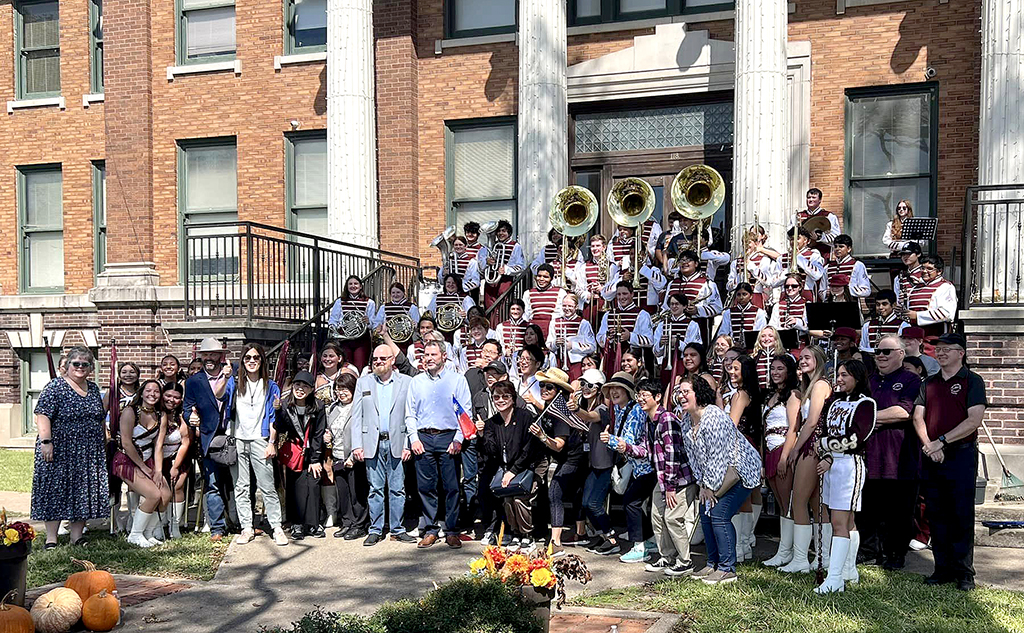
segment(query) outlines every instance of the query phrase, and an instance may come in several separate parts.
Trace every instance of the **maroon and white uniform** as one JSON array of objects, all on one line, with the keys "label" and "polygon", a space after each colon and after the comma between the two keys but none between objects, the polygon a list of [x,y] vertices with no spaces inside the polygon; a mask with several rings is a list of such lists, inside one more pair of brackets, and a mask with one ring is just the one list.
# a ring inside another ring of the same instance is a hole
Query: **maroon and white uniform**
[{"label": "maroon and white uniform", "polygon": [[570,380],[574,380],[582,374],[582,368],[581,363],[584,357],[595,352],[597,348],[596,338],[589,322],[582,319],[578,312],[568,316],[557,316],[551,322],[547,333],[546,344],[549,350],[555,355],[559,367],[563,368],[570,375]]},{"label": "maroon and white uniform", "polygon": [[909,293],[916,287],[924,283],[921,275],[922,267],[919,265],[911,270],[906,270],[900,273],[896,278],[894,282],[893,289],[897,297],[897,304],[906,308],[909,304]]},{"label": "maroon and white uniform", "polygon": [[[732,293],[738,284],[747,279],[754,289],[754,294],[752,300],[757,306],[767,310],[774,301],[773,290],[770,285],[776,274],[777,265],[775,261],[762,253],[748,253],[746,257],[735,260],[731,266],[726,285],[726,293]],[[743,270],[745,260],[747,273],[745,276]]]},{"label": "maroon and white uniform", "polygon": [[[548,243],[537,255],[530,266],[533,273],[536,274],[539,266],[545,263],[551,265],[555,271],[552,284],[561,287],[561,270],[562,246]],[[566,288],[572,288],[577,264],[582,262],[582,254],[578,248],[572,259],[567,258],[566,265]]]},{"label": "maroon and white uniform", "polygon": [[828,219],[830,227],[827,231],[823,231],[821,237],[818,241],[825,244],[831,244],[836,237],[840,234],[840,227],[838,217],[831,212],[820,207],[812,213],[806,209],[802,210],[797,213],[797,222],[801,225],[809,219],[817,217],[824,217]]},{"label": "maroon and white uniform", "polygon": [[[639,259],[640,263],[639,285],[634,288],[634,300],[643,310],[654,311],[658,303],[658,293],[666,280],[659,270],[648,265],[646,251],[641,250]],[[632,283],[635,279],[636,254],[635,247],[635,238],[617,238],[608,245],[607,256],[611,262],[617,265],[621,276]],[[628,264],[623,266],[624,261]]]},{"label": "maroon and white uniform", "polygon": [[[806,248],[797,254],[796,272],[802,273],[805,277],[805,291],[812,302],[817,298],[823,296],[828,287],[827,274],[827,268],[824,260],[818,251],[810,248]],[[785,277],[790,271],[790,264],[791,254],[787,252],[782,254],[775,270],[775,276],[770,285],[774,287],[780,287],[784,285]]]},{"label": "maroon and white uniform", "polygon": [[864,456],[867,438],[874,432],[876,416],[876,402],[865,394],[851,398],[846,394],[836,394],[825,404],[819,425],[822,429],[818,447],[819,455],[830,455],[833,463],[823,478],[822,500],[831,510],[859,511],[861,507],[863,485],[867,474]]},{"label": "maroon and white uniform", "polygon": [[913,288],[909,294],[909,310],[917,313],[917,325],[923,328],[927,336],[936,336],[945,333],[956,314],[957,300],[955,289],[952,283],[939,276],[930,282],[921,284]]},{"label": "maroon and white uniform", "polygon": [[524,317],[527,321],[538,325],[542,332],[547,332],[551,321],[555,316],[561,315],[561,303],[566,294],[565,290],[552,284],[543,289],[536,287],[526,291],[523,296],[525,306]]},{"label": "maroon and white uniform", "polygon": [[[658,360],[658,364],[661,369],[661,377],[663,385],[672,385],[672,370],[680,375],[685,371],[681,366],[683,348],[691,342],[703,343],[702,333],[697,321],[684,314],[679,317],[671,316],[659,322],[655,329],[653,351]],[[672,369],[668,370],[671,363]]]},{"label": "maroon and white uniform", "polygon": [[614,334],[617,329],[624,335],[622,338],[623,350],[631,346],[648,348],[652,346],[654,337],[651,321],[650,314],[635,304],[635,302],[624,308],[615,305],[613,310],[605,314],[596,338],[599,347],[603,348],[605,356],[604,372],[609,376],[620,369],[615,363],[615,358],[617,354],[617,345],[609,340],[609,334]]},{"label": "maroon and white uniform", "polygon": [[523,340],[525,329],[529,322],[525,319],[514,320],[510,318],[497,326],[497,336],[502,345],[503,355],[511,357],[516,352],[523,348]]},{"label": "maroon and white uniform", "polygon": [[760,386],[763,391],[769,389],[770,377],[770,368],[773,354],[766,350],[761,350],[754,356],[754,360]]},{"label": "maroon and white uniform", "polygon": [[888,318],[883,319],[877,316],[865,323],[862,327],[861,334],[860,349],[863,351],[873,352],[879,341],[883,336],[892,335],[900,335],[905,328],[909,327],[909,324],[894,313],[891,313]]},{"label": "maroon and white uniform", "polygon": [[[864,264],[850,255],[840,261],[833,259],[828,262],[827,273],[829,280],[840,274],[849,276],[851,282],[846,286],[848,295],[858,301],[862,314],[867,314],[867,305],[865,299],[871,292],[870,280]],[[824,299],[824,295],[819,298]]]},{"label": "maroon and white uniform", "polygon": [[739,347],[745,347],[744,334],[750,332],[760,332],[767,324],[767,316],[764,310],[759,308],[751,301],[745,306],[735,305],[724,312],[718,335],[730,335],[736,339]]},{"label": "maroon and white uniform", "polygon": [[377,313],[376,318],[376,323],[384,323],[391,318],[403,314],[408,315],[413,324],[414,329],[420,318],[419,308],[407,299],[399,303],[389,302],[383,305]]},{"label": "maroon and white uniform", "polygon": [[[593,324],[597,324],[597,318],[600,313],[604,312],[609,302],[614,301],[615,287],[619,280],[618,266],[609,260],[606,280],[602,283],[601,278],[601,267],[593,261],[582,261],[577,263],[574,273],[574,291],[583,303],[584,318]],[[597,293],[591,292],[591,288],[595,284],[600,287]]]},{"label": "maroon and white uniform", "polygon": [[784,295],[774,309],[769,324],[777,330],[788,329],[795,329],[803,331],[807,331],[807,323],[806,310],[807,300],[803,295],[792,301]]},{"label": "maroon and white uniform", "polygon": [[450,252],[439,274],[439,279],[443,280],[448,273],[455,273],[461,276],[462,280],[463,291],[469,292],[479,287],[480,283],[479,262],[473,253],[467,249],[461,256],[454,251]]}]

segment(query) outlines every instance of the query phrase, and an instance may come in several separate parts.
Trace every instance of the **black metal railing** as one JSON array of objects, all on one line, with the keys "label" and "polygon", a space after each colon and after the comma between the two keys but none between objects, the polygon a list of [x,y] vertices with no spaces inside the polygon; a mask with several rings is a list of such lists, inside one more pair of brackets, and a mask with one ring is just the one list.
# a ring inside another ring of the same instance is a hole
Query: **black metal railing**
[{"label": "black metal railing", "polygon": [[962,263],[960,267],[960,309],[985,306],[1024,306],[1024,299],[1021,295],[1024,258],[1022,223],[1024,219],[1024,184],[969,186],[965,194],[962,242]]},{"label": "black metal railing", "polygon": [[397,280],[406,287],[408,296],[417,297],[420,268],[418,258],[348,243],[254,222],[225,222],[187,226],[185,231],[184,304],[186,321],[233,318],[253,321],[302,324],[314,318],[343,294],[347,277],[354,274],[364,280],[367,293],[379,303],[386,298],[389,284]]},{"label": "black metal railing", "polygon": [[531,272],[529,267],[526,267],[514,276],[511,286],[503,293],[497,297],[494,303],[485,310],[485,314],[492,323],[499,323],[509,318],[509,309],[514,298],[522,298],[524,294],[531,286]]}]

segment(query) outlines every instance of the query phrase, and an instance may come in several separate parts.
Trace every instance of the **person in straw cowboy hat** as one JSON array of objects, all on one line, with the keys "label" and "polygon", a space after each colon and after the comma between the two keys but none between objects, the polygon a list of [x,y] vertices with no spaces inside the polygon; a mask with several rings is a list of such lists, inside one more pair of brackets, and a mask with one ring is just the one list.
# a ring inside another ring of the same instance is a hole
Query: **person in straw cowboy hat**
[{"label": "person in straw cowboy hat", "polygon": [[543,444],[548,464],[546,471],[546,480],[548,484],[551,519],[551,542],[555,555],[562,551],[561,536],[563,528],[574,526],[575,517],[566,517],[565,499],[574,499],[580,485],[585,456],[583,430],[587,426],[568,410],[566,402],[573,390],[566,372],[555,367],[537,374],[545,407],[540,417],[528,429]]}]

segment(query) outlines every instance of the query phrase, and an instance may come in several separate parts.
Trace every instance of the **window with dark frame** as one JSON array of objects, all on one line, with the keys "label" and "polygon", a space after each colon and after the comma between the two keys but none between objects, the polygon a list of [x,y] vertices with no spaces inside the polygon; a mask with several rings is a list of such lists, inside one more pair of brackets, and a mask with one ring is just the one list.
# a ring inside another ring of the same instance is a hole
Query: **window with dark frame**
[{"label": "window with dark frame", "polygon": [[516,166],[516,130],[514,118],[504,118],[467,122],[448,122],[446,137],[446,193],[449,203],[448,224],[453,224],[460,228],[468,221],[484,222],[504,219],[516,226],[517,207],[516,192],[517,179]]},{"label": "window with dark frame", "polygon": [[285,18],[286,31],[285,44],[285,55],[325,51],[327,38],[327,0],[285,0],[286,13]]},{"label": "window with dark frame", "polygon": [[[286,135],[286,197],[288,209],[287,228],[302,233],[317,236],[324,236],[328,234],[327,142],[325,129]],[[313,272],[313,263],[310,249],[302,247],[289,248],[288,263],[289,274],[293,280],[310,280]],[[311,244],[312,240],[305,238],[294,238],[297,244]],[[330,261],[321,261],[321,267],[329,265]]]},{"label": "window with dark frame", "polygon": [[854,252],[861,256],[888,256],[889,250],[882,242],[885,227],[895,214],[895,208],[900,200],[909,200],[916,217],[936,217],[938,138],[938,89],[936,84],[910,84],[906,85],[852,89],[846,90],[846,182],[843,232],[853,237]]},{"label": "window with dark frame", "polygon": [[716,11],[734,10],[735,2],[730,0],[568,0],[568,26],[577,26],[618,22],[676,16]]},{"label": "window with dark frame", "polygon": [[102,0],[90,0],[89,8],[91,53],[90,75],[91,91],[95,93],[104,93],[103,72],[103,39]]},{"label": "window with dark frame", "polygon": [[517,0],[446,0],[445,25],[446,38],[459,38],[491,35],[516,32],[517,19]]},{"label": "window with dark frame", "polygon": [[104,161],[96,161],[92,163],[93,181],[94,238],[94,252],[95,272],[97,276],[104,271],[106,262],[107,240],[106,193],[106,170]]},{"label": "window with dark frame", "polygon": [[236,51],[236,35],[235,30],[236,10],[234,0],[175,0],[178,4],[178,36],[177,56],[179,64],[204,63],[234,59]]},{"label": "window with dark frame", "polygon": [[61,89],[59,31],[59,9],[57,0],[21,0],[15,3],[15,28],[17,56],[16,73],[16,98],[21,99],[41,98],[59,96]]},{"label": "window with dark frame", "polygon": [[187,272],[193,280],[220,280],[237,278],[239,271],[239,256],[237,240],[233,237],[220,237],[228,232],[222,227],[203,228],[197,225],[228,222],[237,222],[237,152],[235,139],[231,138],[196,141],[179,141],[179,185],[178,194],[181,219],[181,255],[183,264],[187,261]]},{"label": "window with dark frame", "polygon": [[64,288],[64,261],[62,183],[61,165],[23,166],[17,169],[20,243],[20,291],[26,293],[62,293]]}]

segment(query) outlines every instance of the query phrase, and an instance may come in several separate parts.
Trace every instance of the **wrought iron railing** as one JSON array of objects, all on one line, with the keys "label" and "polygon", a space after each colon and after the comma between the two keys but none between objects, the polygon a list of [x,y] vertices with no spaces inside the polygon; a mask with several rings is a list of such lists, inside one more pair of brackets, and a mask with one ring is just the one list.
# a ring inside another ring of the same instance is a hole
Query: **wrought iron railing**
[{"label": "wrought iron railing", "polygon": [[496,298],[495,302],[484,311],[486,315],[493,325],[509,319],[509,309],[514,298],[522,298],[525,292],[530,288],[531,282],[531,272],[529,267],[526,267],[514,277],[511,286],[503,293]]},{"label": "wrought iron railing", "polygon": [[409,297],[417,297],[419,278],[419,259],[410,256],[357,245],[254,222],[225,222],[187,226],[185,236],[184,299],[186,321],[222,319],[301,324],[312,320],[331,305],[343,293],[348,276],[355,275],[364,280],[366,292],[379,303],[386,297],[391,281],[399,281],[405,286]]},{"label": "wrought iron railing", "polygon": [[1022,225],[1024,218],[1024,184],[968,187],[965,195],[962,246],[963,263],[960,267],[960,305],[962,309],[985,306],[1024,306],[1024,298],[1021,294],[1024,271],[1024,253]]}]

